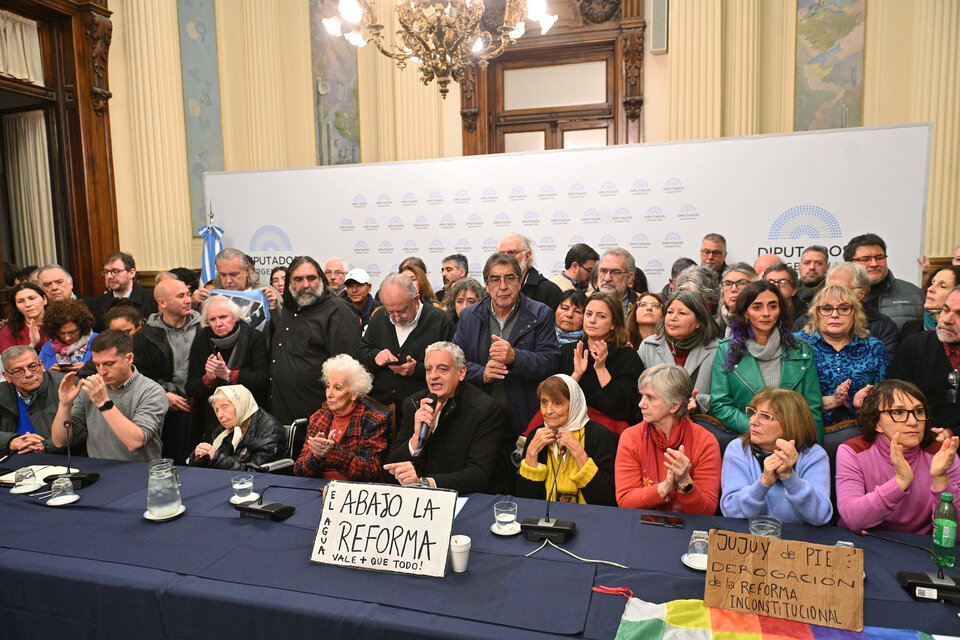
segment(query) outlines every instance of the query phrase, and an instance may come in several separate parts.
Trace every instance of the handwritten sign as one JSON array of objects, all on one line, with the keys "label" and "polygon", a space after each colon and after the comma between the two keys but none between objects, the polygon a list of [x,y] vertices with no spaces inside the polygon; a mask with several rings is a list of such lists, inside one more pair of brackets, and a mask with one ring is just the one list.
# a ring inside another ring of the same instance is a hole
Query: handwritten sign
[{"label": "handwritten sign", "polygon": [[863,554],[861,549],[831,546],[743,534],[722,530],[712,529],[710,535],[704,602],[706,606],[744,612],[849,630],[861,631],[863,627]]},{"label": "handwritten sign", "polygon": [[378,484],[333,481],[327,485],[320,522],[311,557],[313,562],[372,570],[440,577],[444,576],[457,496],[457,491]]}]

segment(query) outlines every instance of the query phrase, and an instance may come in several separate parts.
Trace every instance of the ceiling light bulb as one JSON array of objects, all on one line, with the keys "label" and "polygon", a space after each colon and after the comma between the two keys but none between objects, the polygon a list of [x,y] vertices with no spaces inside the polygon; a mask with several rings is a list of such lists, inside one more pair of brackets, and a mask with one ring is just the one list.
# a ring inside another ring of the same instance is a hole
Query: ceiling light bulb
[{"label": "ceiling light bulb", "polygon": [[527,0],[528,16],[529,19],[535,21],[539,21],[546,11],[546,0]]},{"label": "ceiling light bulb", "polygon": [[338,17],[334,17],[332,18],[323,18],[322,23],[328,33],[338,37],[342,35],[340,27],[342,20]]},{"label": "ceiling light bulb", "polygon": [[541,34],[545,36],[550,29],[558,20],[558,15],[545,15],[540,18]]},{"label": "ceiling light bulb", "polygon": [[472,48],[472,53],[481,53],[485,49],[482,38],[477,38]]},{"label": "ceiling light bulb", "polygon": [[525,32],[525,22],[518,22],[513,31],[509,32],[509,37],[516,40],[523,36]]},{"label": "ceiling light bulb", "polygon": [[356,24],[362,20],[363,15],[363,11],[357,0],[340,0],[338,6],[338,10],[344,21]]}]

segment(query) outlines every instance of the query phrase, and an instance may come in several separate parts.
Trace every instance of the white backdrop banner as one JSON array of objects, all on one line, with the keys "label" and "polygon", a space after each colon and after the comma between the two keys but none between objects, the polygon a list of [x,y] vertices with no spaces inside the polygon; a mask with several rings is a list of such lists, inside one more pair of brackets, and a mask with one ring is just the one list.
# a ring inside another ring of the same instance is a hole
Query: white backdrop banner
[{"label": "white backdrop banner", "polygon": [[672,262],[683,255],[698,261],[701,237],[714,231],[728,238],[728,262],[742,260],[751,263],[763,252],[782,255],[786,263],[796,264],[804,247],[815,243],[829,247],[832,262],[839,262],[846,240],[870,231],[887,240],[890,268],[898,277],[914,282],[920,277],[916,258],[922,255],[931,124],[919,124],[661,144],[615,146],[607,148],[477,156],[428,161],[334,166],[305,169],[207,173],[203,180],[216,223],[224,228],[223,245],[249,252],[264,275],[293,256],[307,253],[322,263],[334,254],[369,272],[375,286],[407,256],[421,256],[437,289],[441,286],[440,267],[443,256],[460,252],[469,258],[470,275],[479,279],[484,261],[505,234],[521,233],[536,241],[535,264],[549,277],[561,270],[567,249],[583,241],[600,251],[619,245],[631,251],[655,291],[665,285]]}]

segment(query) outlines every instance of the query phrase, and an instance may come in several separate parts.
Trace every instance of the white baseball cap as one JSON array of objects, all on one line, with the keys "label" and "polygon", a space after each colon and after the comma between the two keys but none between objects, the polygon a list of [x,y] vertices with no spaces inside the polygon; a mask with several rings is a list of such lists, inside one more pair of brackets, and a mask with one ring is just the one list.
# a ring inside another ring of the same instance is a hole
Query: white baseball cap
[{"label": "white baseball cap", "polygon": [[365,270],[358,268],[349,270],[344,279],[344,284],[348,283],[352,281],[361,284],[370,284],[371,282],[369,274]]}]

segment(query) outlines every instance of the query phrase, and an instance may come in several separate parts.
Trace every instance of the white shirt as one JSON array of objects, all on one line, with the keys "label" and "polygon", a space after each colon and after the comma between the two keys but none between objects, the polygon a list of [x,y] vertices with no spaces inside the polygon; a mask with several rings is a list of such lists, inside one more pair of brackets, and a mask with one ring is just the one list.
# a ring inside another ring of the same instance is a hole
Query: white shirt
[{"label": "white shirt", "polygon": [[417,313],[414,319],[406,326],[398,326],[391,317],[390,320],[393,325],[394,324],[399,347],[402,347],[406,339],[413,331],[416,328],[424,306],[422,302],[419,302]]}]

